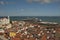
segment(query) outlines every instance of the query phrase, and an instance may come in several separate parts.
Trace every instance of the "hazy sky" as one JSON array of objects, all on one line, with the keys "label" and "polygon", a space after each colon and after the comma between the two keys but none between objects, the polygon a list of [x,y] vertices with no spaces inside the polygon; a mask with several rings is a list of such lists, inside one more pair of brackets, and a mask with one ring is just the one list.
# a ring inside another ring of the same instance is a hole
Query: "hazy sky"
[{"label": "hazy sky", "polygon": [[60,0],[0,0],[0,16],[60,16]]}]

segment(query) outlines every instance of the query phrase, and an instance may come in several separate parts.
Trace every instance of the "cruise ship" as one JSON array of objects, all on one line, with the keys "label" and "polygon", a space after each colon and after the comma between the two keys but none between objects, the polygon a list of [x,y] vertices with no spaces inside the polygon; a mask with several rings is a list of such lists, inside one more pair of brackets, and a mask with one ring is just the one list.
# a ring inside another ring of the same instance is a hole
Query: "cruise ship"
[{"label": "cruise ship", "polygon": [[59,23],[54,22],[41,22],[39,23],[46,24],[54,24],[55,25]]}]

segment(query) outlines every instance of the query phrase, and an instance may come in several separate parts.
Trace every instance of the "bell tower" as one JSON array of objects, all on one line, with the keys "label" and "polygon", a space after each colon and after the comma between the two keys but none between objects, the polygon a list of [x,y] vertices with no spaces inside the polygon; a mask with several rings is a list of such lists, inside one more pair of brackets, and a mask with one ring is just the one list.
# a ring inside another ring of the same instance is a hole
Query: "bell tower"
[{"label": "bell tower", "polygon": [[10,24],[10,17],[8,15],[8,21]]}]

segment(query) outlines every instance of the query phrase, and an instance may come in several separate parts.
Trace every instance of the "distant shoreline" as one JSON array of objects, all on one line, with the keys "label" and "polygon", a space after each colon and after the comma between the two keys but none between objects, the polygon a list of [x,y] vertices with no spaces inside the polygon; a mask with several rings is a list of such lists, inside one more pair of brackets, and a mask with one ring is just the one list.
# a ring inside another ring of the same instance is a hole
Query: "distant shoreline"
[{"label": "distant shoreline", "polygon": [[[14,20],[12,21],[17,20],[18,21],[24,19],[31,18],[35,18],[42,19],[42,21],[49,22],[56,22],[60,24],[60,16],[10,16],[10,20]],[[0,16],[0,18],[3,18],[8,16]]]}]

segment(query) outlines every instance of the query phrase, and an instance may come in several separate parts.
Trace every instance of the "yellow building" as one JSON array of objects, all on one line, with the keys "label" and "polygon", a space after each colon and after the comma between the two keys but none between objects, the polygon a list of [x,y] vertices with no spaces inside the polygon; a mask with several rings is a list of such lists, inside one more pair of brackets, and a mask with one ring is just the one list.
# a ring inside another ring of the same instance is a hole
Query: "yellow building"
[{"label": "yellow building", "polygon": [[14,32],[10,32],[9,36],[11,37],[15,37],[16,35],[16,33]]}]

